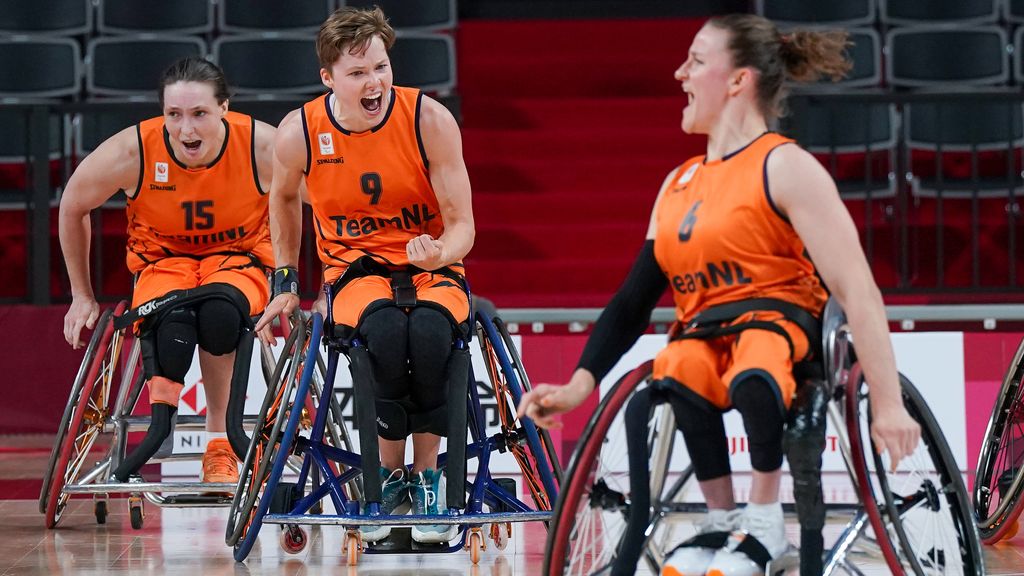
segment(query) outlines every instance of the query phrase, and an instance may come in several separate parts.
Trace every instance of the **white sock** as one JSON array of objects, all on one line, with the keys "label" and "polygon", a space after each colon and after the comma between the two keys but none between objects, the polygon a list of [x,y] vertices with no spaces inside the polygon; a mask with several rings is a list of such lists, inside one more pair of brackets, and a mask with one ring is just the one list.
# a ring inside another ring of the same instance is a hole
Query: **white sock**
[{"label": "white sock", "polygon": [[736,528],[736,519],[729,516],[734,514],[734,510],[722,509],[709,509],[706,516],[698,525],[698,532],[724,531],[729,532]]},{"label": "white sock", "polygon": [[783,515],[783,510],[780,502],[775,502],[767,504],[759,504],[750,502],[746,506],[746,508],[750,513],[768,517],[774,517],[781,518]]},{"label": "white sock", "polygon": [[220,438],[224,439],[228,438],[226,432],[207,432],[207,438],[208,442],[211,440]]},{"label": "white sock", "polygon": [[774,529],[770,532],[755,535],[774,558],[784,551],[788,544],[785,533],[785,527],[782,507],[780,501],[768,504],[747,503],[745,514],[754,517],[769,519]]}]

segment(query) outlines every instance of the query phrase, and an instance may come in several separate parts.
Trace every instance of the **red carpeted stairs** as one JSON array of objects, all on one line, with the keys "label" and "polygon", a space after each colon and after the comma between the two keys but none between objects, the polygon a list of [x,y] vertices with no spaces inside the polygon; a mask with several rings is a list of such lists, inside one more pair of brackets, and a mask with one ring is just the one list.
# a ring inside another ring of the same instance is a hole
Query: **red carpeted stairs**
[{"label": "red carpeted stairs", "polygon": [[457,34],[458,89],[462,97],[464,154],[472,183],[477,242],[466,263],[473,291],[491,298],[501,307],[603,307],[623,279],[644,238],[652,205],[666,173],[689,157],[703,152],[704,138],[685,136],[679,127],[685,98],[673,76],[701,22],[694,20],[597,20],[589,21],[462,21]]}]

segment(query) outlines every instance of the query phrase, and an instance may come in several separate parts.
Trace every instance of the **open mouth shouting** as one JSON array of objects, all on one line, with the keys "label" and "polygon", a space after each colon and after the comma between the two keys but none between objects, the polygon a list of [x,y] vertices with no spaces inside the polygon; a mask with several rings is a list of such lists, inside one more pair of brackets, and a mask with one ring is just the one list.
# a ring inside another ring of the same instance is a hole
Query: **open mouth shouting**
[{"label": "open mouth shouting", "polygon": [[383,92],[378,92],[368,97],[361,98],[360,102],[364,110],[371,115],[379,114],[382,108],[383,98]]},{"label": "open mouth shouting", "polygon": [[194,157],[198,156],[202,146],[202,140],[181,140],[184,153],[190,157]]}]

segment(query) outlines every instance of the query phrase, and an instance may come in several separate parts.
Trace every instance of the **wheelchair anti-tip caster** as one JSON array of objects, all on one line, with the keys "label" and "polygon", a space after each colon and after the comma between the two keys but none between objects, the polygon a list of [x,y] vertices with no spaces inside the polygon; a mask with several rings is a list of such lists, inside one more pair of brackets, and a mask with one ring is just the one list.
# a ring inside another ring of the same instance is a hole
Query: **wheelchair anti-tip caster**
[{"label": "wheelchair anti-tip caster", "polygon": [[138,530],[143,528],[144,518],[145,517],[144,508],[141,496],[137,494],[133,494],[128,498],[129,504],[130,520],[132,528]]},{"label": "wheelchair anti-tip caster", "polygon": [[470,528],[465,547],[469,549],[470,553],[470,558],[473,565],[477,565],[480,560],[482,550],[486,549],[486,545],[484,541],[482,529],[481,527]]},{"label": "wheelchair anti-tip caster", "polygon": [[281,532],[280,541],[281,545],[285,552],[292,554],[297,554],[304,550],[309,540],[306,530],[296,525],[289,525]]},{"label": "wheelchair anti-tip caster", "polygon": [[348,529],[344,539],[343,552],[347,558],[347,566],[353,566],[358,565],[362,549],[362,539],[359,530],[355,529]]},{"label": "wheelchair anti-tip caster", "polygon": [[511,538],[512,528],[511,522],[498,522],[489,524],[489,535],[498,550],[504,550],[506,549]]}]

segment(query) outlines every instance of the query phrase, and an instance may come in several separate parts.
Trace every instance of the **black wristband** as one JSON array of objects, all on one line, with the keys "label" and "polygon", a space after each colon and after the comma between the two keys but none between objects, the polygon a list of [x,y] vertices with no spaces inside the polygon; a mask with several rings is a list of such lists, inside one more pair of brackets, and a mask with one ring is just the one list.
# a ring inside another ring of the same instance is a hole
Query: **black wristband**
[{"label": "black wristband", "polygon": [[299,294],[299,290],[297,268],[293,266],[280,267],[275,269],[271,282],[271,301],[280,294],[287,293],[297,295]]}]

